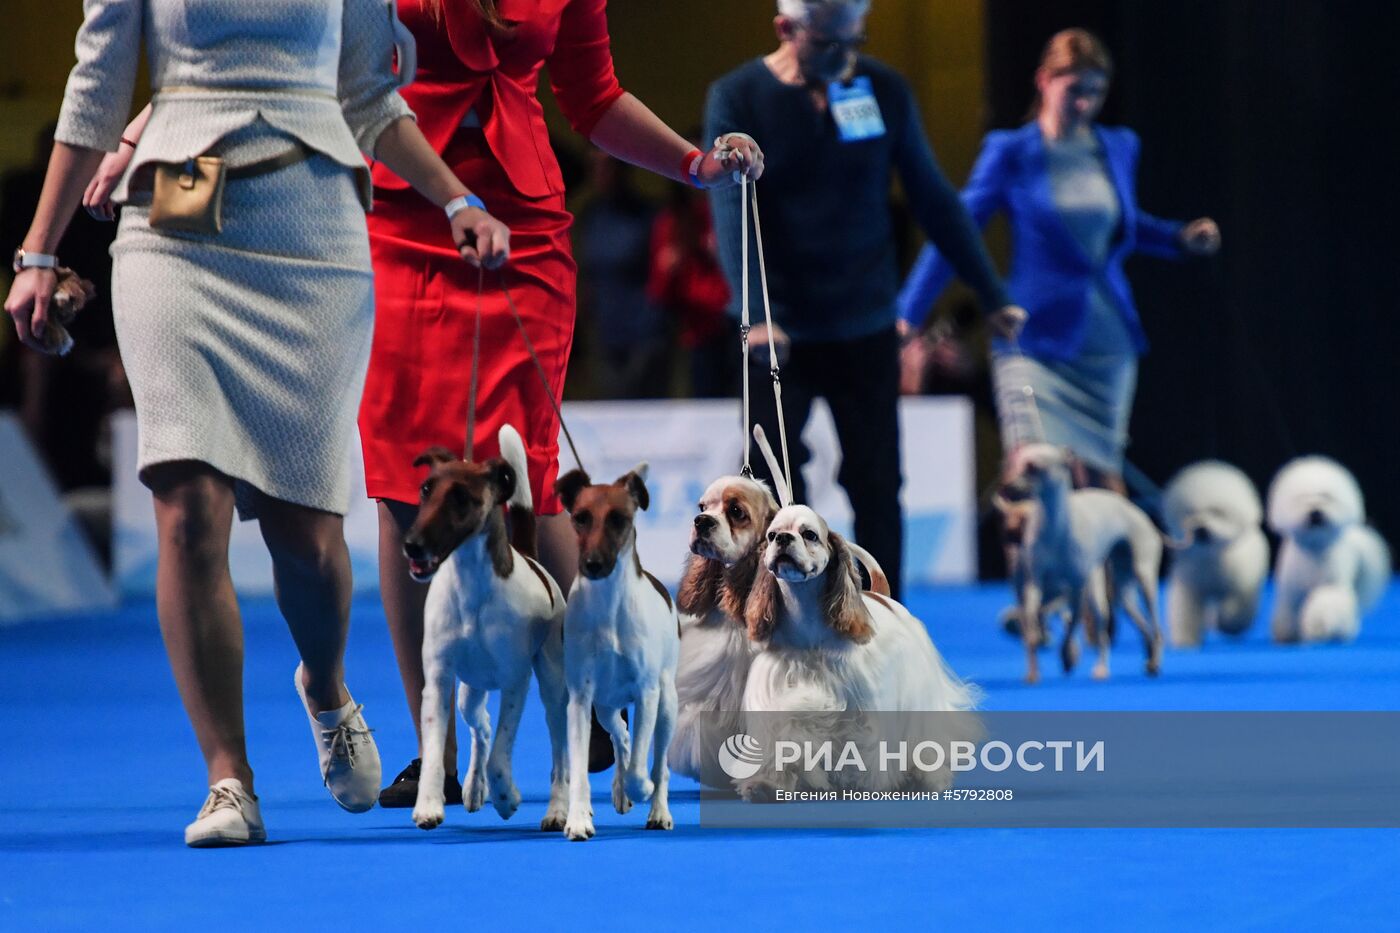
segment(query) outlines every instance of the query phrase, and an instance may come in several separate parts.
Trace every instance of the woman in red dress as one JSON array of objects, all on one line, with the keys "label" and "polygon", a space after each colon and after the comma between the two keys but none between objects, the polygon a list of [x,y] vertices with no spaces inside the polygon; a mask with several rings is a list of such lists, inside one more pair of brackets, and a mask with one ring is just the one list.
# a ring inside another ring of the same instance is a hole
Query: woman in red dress
[{"label": "woman in red dress", "polygon": [[[756,179],[762,171],[762,155],[754,141],[736,133],[703,155],[618,85],[613,68],[603,0],[399,0],[399,17],[417,39],[417,76],[403,92],[429,142],[463,182],[473,229],[480,223],[482,251],[460,253],[491,268],[510,256],[504,278],[558,400],[562,393],[575,322],[576,268],[570,249],[563,183],[536,92],[541,68],[547,65],[554,95],[573,128],[611,155],[673,179],[703,187],[727,184],[737,171]],[[402,539],[416,512],[421,471],[411,465],[420,452],[433,445],[464,449],[479,270],[463,265],[439,213],[383,166],[374,166],[376,196],[369,226],[376,279],[376,318],[371,358],[360,416],[368,496],[379,500],[381,594],[411,712],[421,741],[419,706],[423,685],[421,654],[425,587],[411,581],[402,552]],[[558,420],[508,308],[498,274],[490,272],[481,297],[481,353],[473,455],[478,460],[497,455],[496,433],[504,422],[514,425],[525,439],[543,563],[567,593],[576,568],[576,540],[552,488],[558,472]],[[385,806],[413,806],[417,788],[416,760],[380,798]],[[510,228],[509,244],[499,244],[490,233],[495,218]],[[448,773],[449,800],[461,800],[454,773]],[[455,763],[455,733],[450,731],[446,760]]]}]

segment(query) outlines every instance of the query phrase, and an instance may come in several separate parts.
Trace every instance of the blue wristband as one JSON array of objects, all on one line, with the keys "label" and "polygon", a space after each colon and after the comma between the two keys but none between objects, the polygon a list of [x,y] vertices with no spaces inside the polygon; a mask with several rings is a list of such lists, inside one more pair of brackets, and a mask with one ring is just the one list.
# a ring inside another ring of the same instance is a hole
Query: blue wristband
[{"label": "blue wristband", "polygon": [[444,209],[449,221],[453,218],[455,214],[469,207],[474,207],[486,211],[486,206],[482,199],[474,194],[466,194],[454,198],[445,205]]}]

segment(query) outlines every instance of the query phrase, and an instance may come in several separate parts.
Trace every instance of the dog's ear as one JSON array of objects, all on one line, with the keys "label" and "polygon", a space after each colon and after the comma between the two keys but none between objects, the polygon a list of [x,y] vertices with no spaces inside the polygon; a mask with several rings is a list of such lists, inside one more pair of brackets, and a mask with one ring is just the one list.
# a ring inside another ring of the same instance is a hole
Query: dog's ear
[{"label": "dog's ear", "polygon": [[777,579],[773,574],[764,567],[760,567],[754,581],[744,608],[744,616],[750,640],[757,642],[764,642],[770,639],[777,626],[782,609]]},{"label": "dog's ear", "polygon": [[582,469],[574,469],[559,477],[554,484],[554,490],[561,500],[566,510],[572,512],[576,503],[579,493],[588,486],[592,485],[589,477]]},{"label": "dog's ear", "polygon": [[434,446],[427,449],[414,460],[413,465],[433,467],[442,463],[451,463],[457,460],[456,456],[444,446]]},{"label": "dog's ear", "polygon": [[851,551],[838,533],[830,532],[828,538],[831,556],[825,572],[826,586],[823,595],[823,608],[829,626],[837,633],[857,643],[867,643],[873,636],[870,618],[862,598],[859,577]]},{"label": "dog's ear", "polygon": [[517,482],[516,472],[509,462],[500,457],[491,459],[486,465],[489,469],[488,482],[495,491],[498,503],[504,503],[510,500],[515,493]]},{"label": "dog's ear", "polygon": [[760,557],[763,546],[763,540],[760,536],[759,543],[734,565],[725,569],[719,595],[721,611],[733,619],[743,621],[745,617],[745,605],[758,576],[768,574],[766,568],[760,566]]},{"label": "dog's ear", "polygon": [[640,509],[647,510],[649,505],[649,495],[645,482],[649,467],[647,462],[643,461],[631,471],[618,479],[614,485],[625,487]]},{"label": "dog's ear", "polygon": [[690,555],[677,596],[677,608],[682,612],[701,617],[715,607],[718,601],[718,593],[723,573],[723,565],[718,561],[696,555]]}]

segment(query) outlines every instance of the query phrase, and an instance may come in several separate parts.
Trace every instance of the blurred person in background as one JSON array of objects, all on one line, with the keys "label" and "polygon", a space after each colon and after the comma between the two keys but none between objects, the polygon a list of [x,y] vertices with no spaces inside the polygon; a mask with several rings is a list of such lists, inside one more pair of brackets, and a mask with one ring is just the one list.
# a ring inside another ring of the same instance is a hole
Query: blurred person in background
[{"label": "blurred person in background", "polygon": [[[901,180],[912,216],[973,286],[993,326],[1013,334],[1024,312],[1011,305],[974,225],[935,161],[911,89],[895,70],[857,51],[864,43],[869,0],[779,0],[774,25],[780,47],[768,56],[750,61],[711,85],[706,107],[705,138],[742,128],[764,139],[767,168],[760,202],[775,331],[764,326],[756,252],[751,276],[753,417],[778,444],[777,412],[767,373],[767,351],[787,357],[782,382],[794,499],[804,502],[806,490],[801,471],[810,455],[799,439],[816,396],[826,398],[842,451],[839,481],[849,497],[855,518],[855,537],[881,564],[897,597],[900,593],[903,531],[899,500],[901,477],[898,412],[899,375],[896,297],[899,275],[889,194],[895,174]],[[730,314],[739,315],[741,277],[740,195],[735,189],[711,195],[722,263],[732,291]],[[766,468],[755,463],[756,472],[767,479]]]},{"label": "blurred person in background", "polygon": [[[73,327],[74,347],[65,357],[21,352],[18,340],[0,338],[0,371],[6,384],[0,387],[0,407],[14,407],[71,512],[76,516],[105,566],[110,564],[111,498],[111,450],[108,416],[132,403],[116,341],[109,286],[111,267],[109,249],[116,233],[112,226],[77,211],[57,250],[67,265],[97,286],[95,298],[87,302]],[[36,136],[32,163],[6,174],[0,182],[0,243],[20,243],[36,211],[57,124],[50,124]]]},{"label": "blurred person in background", "polygon": [[728,315],[730,291],[719,261],[717,242],[708,198],[692,187],[673,187],[668,202],[657,217],[651,235],[648,295],[679,328],[679,345],[688,358],[691,398],[729,398],[738,394],[741,359],[736,320]]},{"label": "blurred person in background", "polygon": [[604,399],[644,399],[669,395],[671,351],[668,322],[647,295],[649,241],[656,212],[655,206],[637,191],[632,180],[632,167],[596,149],[590,152],[591,193],[574,226],[575,253],[579,267],[579,316],[590,328],[595,354],[595,388]]},{"label": "blurred person in background", "polygon": [[[1220,231],[1210,217],[1184,223],[1159,219],[1138,208],[1135,187],[1140,143],[1131,129],[1096,124],[1114,68],[1103,42],[1081,28],[1058,32],[1046,45],[1035,78],[1036,96],[1028,122],[1019,129],[989,133],[961,197],[979,226],[1001,211],[1010,221],[1013,249],[1009,287],[1013,299],[1026,307],[1029,316],[1018,342],[993,339],[993,370],[1005,457],[1018,445],[1039,439],[1072,449],[1079,463],[1078,485],[1100,486],[1124,493],[1123,459],[1140,355],[1147,347],[1123,264],[1135,252],[1167,258],[1213,255],[1220,247]],[[945,255],[933,243],[925,248],[900,293],[902,330],[917,330],[954,271]],[[1026,403],[1024,387],[1034,389],[1034,405]]]}]

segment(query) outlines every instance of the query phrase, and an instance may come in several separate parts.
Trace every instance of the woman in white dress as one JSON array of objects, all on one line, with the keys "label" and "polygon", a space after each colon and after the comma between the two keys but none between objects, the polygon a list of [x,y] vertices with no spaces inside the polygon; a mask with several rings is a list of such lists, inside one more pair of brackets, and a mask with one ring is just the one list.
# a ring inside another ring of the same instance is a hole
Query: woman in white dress
[{"label": "woman in white dress", "polygon": [[[441,207],[465,259],[496,267],[508,256],[509,230],[485,212],[428,145],[398,93],[391,61],[412,59],[411,38],[399,29],[391,0],[88,0],[44,188],[32,227],[15,256],[16,277],[5,305],[23,342],[39,349],[55,284],[53,251],[105,152],[122,147],[141,45],[146,47],[154,100],[114,200],[125,205],[115,246],[112,294],[119,341],[137,405],[140,477],[153,491],[160,544],[156,608],[173,671],[208,768],[210,794],[185,839],[192,846],[256,843],[265,838],[243,734],[242,629],[228,568],[227,549],[233,514],[258,519],[274,565],[278,601],[302,658],[294,684],[306,707],[325,784],[341,807],[356,813],[372,807],[381,784],[378,755],[359,708],[343,685],[351,578],[341,519],[349,502],[348,454],[369,349],[373,314],[372,277],[364,213],[369,195],[364,153],[383,162]],[[228,171],[218,233],[178,232],[150,223],[152,177],[157,167],[211,154],[221,156]]]}]

